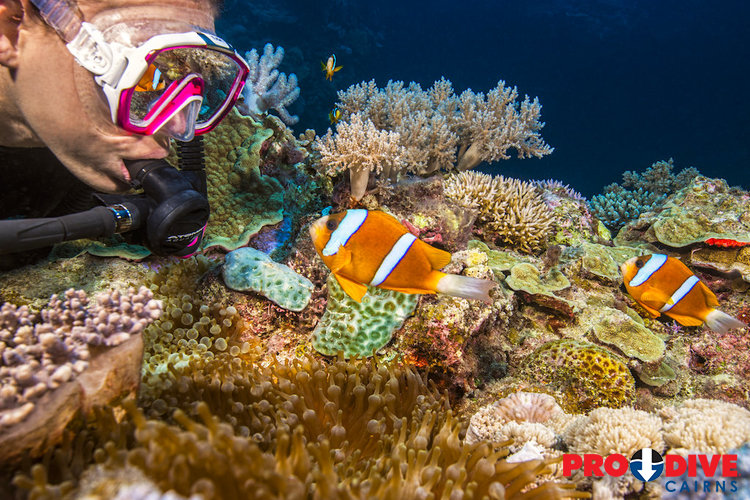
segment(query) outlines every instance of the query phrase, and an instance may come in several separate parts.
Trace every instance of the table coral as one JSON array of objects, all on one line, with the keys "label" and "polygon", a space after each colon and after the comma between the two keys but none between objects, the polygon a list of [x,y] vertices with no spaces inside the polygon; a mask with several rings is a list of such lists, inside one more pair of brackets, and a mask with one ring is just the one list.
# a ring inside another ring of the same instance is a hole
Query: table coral
[{"label": "table coral", "polygon": [[346,357],[355,356],[369,356],[384,346],[390,339],[392,334],[415,309],[419,295],[402,293],[369,286],[367,293],[359,303],[350,298],[342,289],[334,277],[330,275],[327,282],[328,290],[328,301],[325,312],[312,334],[314,347],[317,351],[327,355],[335,355],[341,350]]},{"label": "table coral", "polygon": [[621,359],[606,349],[587,342],[568,339],[564,339],[546,343],[534,351],[521,368],[519,374],[526,379],[547,385],[563,394],[565,400],[560,402],[564,408],[577,412],[586,411],[603,406],[618,408],[632,403],[635,395],[635,382],[629,370]]}]

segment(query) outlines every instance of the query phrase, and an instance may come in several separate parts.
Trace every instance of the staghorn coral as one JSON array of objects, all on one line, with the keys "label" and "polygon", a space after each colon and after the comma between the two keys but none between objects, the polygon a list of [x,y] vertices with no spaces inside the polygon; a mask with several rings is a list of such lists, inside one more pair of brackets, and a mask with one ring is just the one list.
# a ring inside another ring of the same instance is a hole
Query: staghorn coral
[{"label": "staghorn coral", "polygon": [[[307,357],[263,367],[247,359],[231,358],[225,353],[213,358],[199,359],[192,370],[182,369],[187,379],[183,388],[175,393],[181,406],[168,422],[146,418],[131,400],[124,405],[129,415],[118,424],[111,413],[101,415],[102,425],[95,426],[98,444],[109,434],[112,440],[92,453],[89,447],[80,447],[48,466],[34,465],[30,475],[18,474],[14,481],[19,488],[34,490],[36,499],[77,493],[80,464],[96,462],[94,474],[118,474],[118,469],[135,468],[161,491],[172,491],[179,496],[200,495],[204,498],[239,498],[252,491],[254,498],[312,498],[347,498],[441,498],[450,494],[470,498],[557,498],[582,496],[569,486],[546,481],[540,477],[547,464],[540,460],[512,464],[502,459],[508,450],[487,444],[467,445],[459,437],[460,423],[446,407],[446,401],[426,386],[424,379],[409,367],[392,363],[336,360],[332,365]],[[208,382],[203,373],[214,373],[221,363],[229,365],[237,383],[230,391]],[[62,484],[48,484],[52,474],[61,465],[67,470]]]},{"label": "staghorn coral", "polygon": [[575,413],[586,411],[603,406],[618,408],[632,403],[635,395],[635,382],[628,368],[616,355],[601,347],[587,342],[570,339],[563,339],[549,342],[536,349],[525,361],[519,372],[522,377],[548,385],[555,390],[560,392],[564,399],[559,400],[564,408]]},{"label": "staghorn coral", "polygon": [[300,95],[296,74],[292,73],[288,77],[277,69],[284,57],[284,49],[280,46],[275,49],[272,44],[266,43],[261,57],[254,48],[245,54],[250,70],[242,95],[242,100],[237,103],[237,109],[245,115],[266,113],[269,109],[275,109],[283,122],[288,125],[293,125],[299,121],[298,117],[289,113],[286,107],[293,103]]},{"label": "staghorn coral", "polygon": [[722,401],[710,399],[695,399],[686,401],[675,407],[665,407],[659,412],[664,422],[664,439],[671,453],[686,454],[696,452],[700,453],[721,454],[750,442],[750,411],[734,404]]},{"label": "staghorn coral", "polygon": [[87,294],[80,290],[69,289],[61,296],[53,295],[47,306],[36,315],[27,307],[4,303],[0,308],[0,428],[21,422],[33,411],[36,401],[47,392],[73,380],[87,369],[93,348],[100,346],[114,347],[127,341],[131,336],[139,333],[161,313],[161,304],[153,298],[151,291],[142,286],[138,291],[131,287],[124,294],[116,290],[98,294],[94,303],[90,303]]},{"label": "staghorn coral", "polygon": [[315,142],[314,147],[320,154],[320,162],[327,170],[328,175],[334,175],[344,170],[349,170],[352,198],[359,200],[364,196],[371,171],[378,173],[387,179],[398,174],[406,165],[405,149],[400,145],[400,137],[398,132],[377,130],[371,121],[365,120],[358,114],[354,114],[345,122],[339,122],[335,136],[329,128],[328,134]]},{"label": "staghorn coral", "polygon": [[471,171],[451,175],[444,181],[444,192],[447,197],[461,206],[478,210],[477,224],[486,230],[489,236],[495,239],[500,245],[507,245],[527,253],[534,253],[545,247],[548,235],[552,232],[555,220],[536,187],[532,184],[517,179],[491,175]]},{"label": "staghorn coral", "polygon": [[[440,171],[466,170],[474,167],[483,161],[495,161],[509,158],[508,149],[516,149],[519,158],[538,157],[551,153],[553,149],[546,144],[538,133],[544,124],[539,121],[541,107],[537,99],[531,100],[527,97],[519,104],[517,89],[506,87],[503,81],[485,95],[467,90],[456,97],[450,81],[442,78],[426,91],[413,81],[406,87],[402,81],[389,81],[385,88],[379,90],[374,81],[360,83],[340,92],[338,106],[343,115],[335,135],[330,130],[325,138],[316,140],[317,145],[328,143],[341,134],[349,134],[349,122],[393,134],[389,139],[401,146],[400,150],[391,149],[385,153],[392,156],[388,162],[390,169],[386,172],[377,171],[383,178],[394,180],[406,172],[424,176]],[[329,175],[335,175],[343,168],[327,159],[328,152],[322,163]],[[376,169],[360,170],[360,185],[366,185],[368,175]],[[352,187],[352,195],[358,200],[365,191]],[[342,163],[344,168],[359,168],[358,164]],[[367,150],[372,146],[360,144],[360,148]],[[360,156],[369,156],[366,151]]]},{"label": "staghorn coral", "polygon": [[672,171],[674,167],[672,158],[667,161],[658,161],[653,164],[642,173],[627,171],[622,175],[623,179],[622,184],[613,183],[605,187],[602,194],[595,195],[589,203],[594,214],[610,229],[617,231],[630,221],[637,219],[642,213],[660,210],[668,196],[688,185],[699,173],[695,168],[691,167],[681,170],[676,176]]}]

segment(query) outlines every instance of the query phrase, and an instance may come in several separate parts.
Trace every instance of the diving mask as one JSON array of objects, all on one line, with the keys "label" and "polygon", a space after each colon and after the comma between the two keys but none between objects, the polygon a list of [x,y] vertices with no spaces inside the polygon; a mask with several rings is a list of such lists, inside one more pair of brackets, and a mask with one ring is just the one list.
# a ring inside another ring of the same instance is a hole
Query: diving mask
[{"label": "diving mask", "polygon": [[109,106],[113,123],[130,132],[151,135],[161,131],[181,141],[187,141],[214,128],[230,110],[240,95],[250,70],[247,63],[228,43],[213,34],[197,31],[155,35],[136,47],[130,47],[117,42],[107,42],[98,27],[84,21],[76,6],[68,0],[31,0],[47,24],[56,30],[77,62],[95,76],[95,81],[102,89]]}]

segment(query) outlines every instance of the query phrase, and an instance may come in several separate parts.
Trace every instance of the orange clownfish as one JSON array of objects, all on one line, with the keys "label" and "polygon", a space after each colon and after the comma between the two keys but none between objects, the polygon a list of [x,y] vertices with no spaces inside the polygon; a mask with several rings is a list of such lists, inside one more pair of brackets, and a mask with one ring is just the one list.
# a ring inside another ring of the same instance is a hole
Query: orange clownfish
[{"label": "orange clownfish", "polygon": [[714,293],[703,283],[679,260],[662,254],[653,254],[631,258],[620,266],[627,292],[654,318],[658,318],[662,312],[684,326],[698,326],[704,323],[713,331],[724,333],[730,329],[745,327],[744,323],[717,309],[718,301]]},{"label": "orange clownfish", "polygon": [[341,110],[337,107],[336,107],[330,111],[328,115],[331,126],[339,122],[342,116],[342,114]]},{"label": "orange clownfish", "polygon": [[342,69],[343,66],[336,66],[336,57],[333,53],[327,60],[324,64],[321,60],[321,67],[323,72],[325,72],[325,76],[326,80],[332,81],[332,78],[335,72],[337,72]]},{"label": "orange clownfish", "polygon": [[316,250],[346,293],[359,303],[367,290],[366,284],[405,293],[431,294],[438,292],[454,296],[491,302],[488,291],[495,286],[494,281],[444,273],[439,270],[451,261],[451,253],[433,247],[415,237],[398,220],[382,211],[370,211],[362,209],[354,209],[320,218],[310,227],[310,234]]},{"label": "orange clownfish", "polygon": [[162,77],[162,73],[154,64],[150,64],[146,71],[141,78],[135,89],[135,90],[140,92],[145,91],[157,91],[165,89],[165,83]]}]

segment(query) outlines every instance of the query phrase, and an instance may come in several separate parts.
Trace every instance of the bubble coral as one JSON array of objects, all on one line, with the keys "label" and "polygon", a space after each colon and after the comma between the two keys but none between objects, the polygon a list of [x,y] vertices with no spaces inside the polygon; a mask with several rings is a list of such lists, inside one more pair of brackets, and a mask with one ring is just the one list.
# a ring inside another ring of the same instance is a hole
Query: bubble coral
[{"label": "bubble coral", "polygon": [[550,386],[564,397],[560,402],[567,411],[574,413],[584,412],[602,406],[616,408],[631,404],[635,396],[635,380],[623,361],[609,350],[588,342],[570,339],[563,339],[549,342],[536,349],[527,359],[519,371],[521,376]]}]

